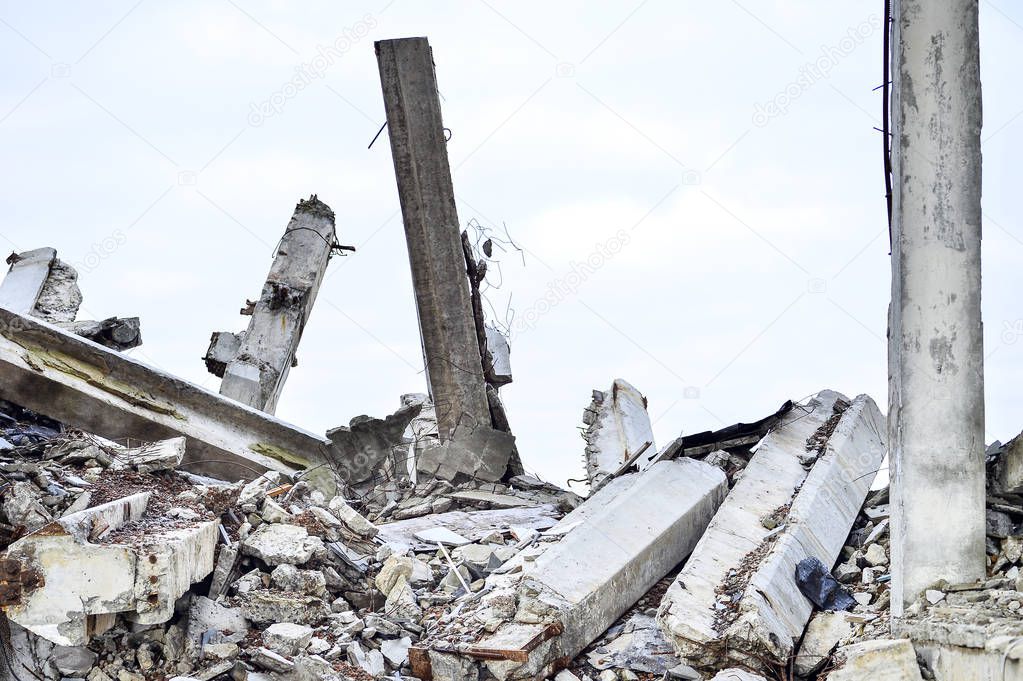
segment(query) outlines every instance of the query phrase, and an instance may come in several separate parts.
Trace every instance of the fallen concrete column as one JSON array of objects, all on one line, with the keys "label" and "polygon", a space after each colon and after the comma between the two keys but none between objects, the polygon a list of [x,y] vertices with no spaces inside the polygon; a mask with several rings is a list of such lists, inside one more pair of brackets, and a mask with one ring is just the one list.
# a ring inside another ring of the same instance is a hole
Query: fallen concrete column
[{"label": "fallen concrete column", "polygon": [[0,398],[42,413],[63,423],[112,440],[128,437],[147,442],[185,436],[187,444],[184,466],[190,471],[224,479],[250,478],[270,469],[293,475],[303,467],[316,468],[307,478],[332,495],[337,489],[329,466],[320,466],[332,457],[331,441],[299,429],[126,356],[83,339],[44,322],[0,308]]},{"label": "fallen concrete column", "polygon": [[[661,626],[683,659],[696,668],[720,668],[730,660],[755,669],[770,661],[785,665],[814,608],[800,592],[794,581],[795,567],[801,560],[813,556],[829,567],[836,561],[884,455],[883,418],[870,397],[860,395],[851,404],[836,392],[822,391],[804,407],[798,405],[781,425],[765,438],[663,600],[658,615]],[[803,465],[813,463],[808,475]]]},{"label": "fallen concrete column", "polygon": [[440,439],[447,440],[466,414],[474,423],[491,425],[480,351],[471,308],[469,289],[448,160],[436,78],[431,50],[426,38],[409,38],[375,42],[389,135],[409,255],[430,394],[436,407]]},{"label": "fallen concrete column", "polygon": [[[889,427],[891,482],[892,613],[896,617],[920,593],[938,580],[969,582],[985,577],[985,508],[983,346],[981,303],[981,151],[982,103],[979,67],[978,3],[974,0],[896,0],[893,6],[893,150],[892,294],[889,328]],[[934,532],[934,517],[941,515],[942,532]]]},{"label": "fallen concrete column", "polygon": [[336,246],[334,213],[313,194],[309,200],[300,200],[279,244],[275,257],[260,297],[252,307],[248,329],[240,335],[236,356],[223,362],[222,349],[217,347],[220,333],[214,334],[207,356],[207,367],[224,364],[220,393],[264,412],[273,413],[290,369],[294,365],[296,352],[305,325],[310,315],[332,251]]},{"label": "fallen concrete column", "polygon": [[582,436],[586,442],[585,453],[585,468],[592,489],[606,483],[607,478],[617,476],[628,463],[643,471],[658,454],[647,409],[647,399],[630,384],[622,379],[615,379],[610,390],[604,392],[594,390],[592,402],[583,414],[583,421],[587,427]]},{"label": "fallen concrete column", "polygon": [[56,260],[56,251],[52,248],[45,247],[17,254],[12,253],[7,259],[10,269],[0,285],[0,307],[21,314],[28,314],[32,313],[50,272],[50,267]]},{"label": "fallen concrete column", "polygon": [[[175,600],[212,571],[219,521],[176,521],[176,527],[162,519],[146,523],[150,492],[144,492],[66,516],[13,543],[0,560],[0,603],[8,619],[61,646],[86,645],[95,631],[97,618],[122,613],[141,625],[165,622],[174,614]],[[123,528],[127,530],[134,526],[142,541],[132,541],[130,532],[121,540],[106,541],[103,537]]]},{"label": "fallen concrete column", "polygon": [[[659,580],[689,554],[727,492],[727,480],[721,470],[693,459],[661,462],[636,476],[635,482],[572,529],[558,542],[535,557],[521,554],[504,565],[492,586],[522,577],[515,588],[496,595],[486,607],[508,611],[504,622],[483,632],[470,644],[438,638],[409,653],[416,671],[483,662],[490,673],[500,681],[547,678],[601,634]],[[480,613],[460,616],[458,627],[479,617]]]}]

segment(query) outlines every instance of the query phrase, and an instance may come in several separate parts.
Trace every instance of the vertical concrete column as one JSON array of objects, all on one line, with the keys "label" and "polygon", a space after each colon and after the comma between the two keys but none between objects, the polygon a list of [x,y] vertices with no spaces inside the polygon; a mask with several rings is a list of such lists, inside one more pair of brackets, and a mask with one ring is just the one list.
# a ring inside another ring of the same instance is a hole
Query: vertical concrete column
[{"label": "vertical concrete column", "polygon": [[[265,412],[273,414],[291,367],[306,323],[310,315],[333,248],[336,244],[334,212],[313,194],[308,200],[300,200],[281,240],[260,297],[252,308],[248,328],[240,338],[236,355],[225,363],[220,394]],[[215,354],[218,338],[215,334],[208,356]]]},{"label": "vertical concrete column", "polygon": [[889,434],[892,481],[892,613],[896,616],[934,581],[965,582],[985,577],[985,505],[983,363],[981,308],[981,126],[982,122],[977,0],[894,0],[893,106],[894,211],[889,346],[890,405]]},{"label": "vertical concrete column", "polygon": [[375,44],[389,135],[408,248],[428,382],[437,413],[439,436],[446,440],[464,414],[477,423],[491,426],[479,348],[471,311],[469,288],[464,260],[431,49],[426,37],[380,41]]}]

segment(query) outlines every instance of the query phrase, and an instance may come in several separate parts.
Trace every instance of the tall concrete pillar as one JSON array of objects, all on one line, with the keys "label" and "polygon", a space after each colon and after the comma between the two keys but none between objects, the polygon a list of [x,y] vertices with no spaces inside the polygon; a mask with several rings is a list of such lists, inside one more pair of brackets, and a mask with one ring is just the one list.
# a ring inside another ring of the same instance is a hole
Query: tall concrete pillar
[{"label": "tall concrete pillar", "polygon": [[215,333],[205,359],[211,372],[222,376],[220,394],[267,413],[274,412],[296,354],[304,328],[309,318],[333,248],[336,244],[334,212],[313,194],[308,200],[300,200],[280,242],[272,265],[259,299],[245,312],[251,314],[248,329],[241,334]]},{"label": "tall concrete pillar", "polygon": [[977,0],[895,0],[893,14],[893,144],[894,208],[889,348],[890,403],[889,434],[892,481],[892,613],[896,616],[924,590],[939,579],[964,583],[985,577],[985,505],[983,359],[981,308],[981,101]]},{"label": "tall concrete pillar", "polygon": [[410,38],[375,42],[389,135],[411,267],[428,382],[437,413],[439,436],[446,440],[464,414],[475,424],[491,424],[478,342],[472,317],[469,289],[450,172],[436,78],[431,49],[426,38]]}]

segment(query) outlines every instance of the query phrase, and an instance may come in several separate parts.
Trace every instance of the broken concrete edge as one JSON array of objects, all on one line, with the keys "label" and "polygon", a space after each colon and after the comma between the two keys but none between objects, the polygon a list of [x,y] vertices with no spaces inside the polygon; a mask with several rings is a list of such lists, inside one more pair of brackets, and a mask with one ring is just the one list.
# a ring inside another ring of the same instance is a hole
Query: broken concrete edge
[{"label": "broken concrete edge", "polygon": [[295,363],[295,356],[306,324],[311,315],[319,289],[336,243],[334,213],[314,195],[298,203],[277,246],[273,261],[258,298],[254,303],[246,331],[238,336],[239,346],[235,355],[226,362],[220,388],[221,394],[268,413],[274,412],[290,370]]},{"label": "broken concrete edge", "polygon": [[582,436],[586,443],[584,457],[585,469],[591,488],[596,489],[607,482],[607,478],[619,476],[626,467],[634,465],[641,471],[649,466],[658,455],[647,407],[647,400],[636,388],[622,379],[615,379],[608,391],[593,390],[591,404],[584,410],[583,421],[587,427]]},{"label": "broken concrete edge", "polygon": [[[147,544],[128,542],[96,543],[109,533],[141,520],[146,516],[151,492],[142,492],[65,516],[14,542],[3,554],[2,609],[11,621],[59,645],[85,645],[94,633],[96,617],[124,613],[139,624],[152,624],[166,621],[174,614],[174,601],[213,569],[213,556],[218,539],[218,520],[197,521],[177,526],[159,526],[147,532]],[[80,611],[69,608],[68,603],[81,603]]]},{"label": "broken concrete edge", "polygon": [[333,493],[334,484],[329,466],[332,454],[330,441],[239,403],[40,320],[0,308],[0,397],[73,426],[112,439],[130,437],[145,441],[184,435],[188,441],[185,465],[189,470],[226,479],[249,478],[273,469],[294,476],[302,467],[311,469],[310,478]]}]

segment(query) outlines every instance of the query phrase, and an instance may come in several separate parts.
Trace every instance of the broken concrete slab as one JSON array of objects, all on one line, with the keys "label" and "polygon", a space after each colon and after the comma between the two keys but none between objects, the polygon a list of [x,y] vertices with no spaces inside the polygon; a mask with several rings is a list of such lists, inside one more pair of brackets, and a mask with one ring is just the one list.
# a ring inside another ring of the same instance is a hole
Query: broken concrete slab
[{"label": "broken concrete slab", "polygon": [[413,402],[401,406],[396,412],[382,419],[364,415],[354,417],[347,427],[342,426],[328,430],[326,435],[338,453],[338,474],[354,489],[383,479],[406,480],[409,474],[407,462],[408,447],[403,436],[410,424],[422,412],[423,402]]},{"label": "broken concrete slab", "polygon": [[295,355],[302,333],[310,315],[331,254],[336,245],[334,213],[313,194],[308,200],[300,200],[278,245],[273,263],[259,298],[252,306],[248,328],[241,336],[237,355],[226,363],[220,393],[264,412],[274,413],[288,373],[295,362]]},{"label": "broken concrete slab", "polygon": [[329,466],[320,466],[330,460],[330,441],[302,430],[119,353],[86,340],[40,320],[0,309],[0,397],[44,414],[73,427],[111,439],[130,438],[148,442],[185,435],[187,444],[185,463],[188,470],[224,479],[247,478],[270,469],[292,474],[304,467],[317,468],[307,478],[332,495],[337,491]]},{"label": "broken concrete slab", "polygon": [[[63,646],[85,645],[93,632],[96,616],[127,612],[139,624],[151,624],[165,621],[173,615],[175,600],[212,571],[214,551],[218,536],[217,521],[167,522],[164,518],[145,524],[150,492],[144,492],[63,517],[10,545],[3,557],[3,608],[8,618],[36,634]],[[106,544],[101,537],[126,526],[142,527],[142,541],[132,542],[130,534]]]},{"label": "broken concrete slab", "polygon": [[820,669],[839,643],[853,632],[854,622],[849,613],[843,612],[819,611],[810,620],[802,639],[798,653],[795,658],[794,670],[801,676],[808,676]]},{"label": "broken concrete slab", "polygon": [[129,467],[142,472],[151,472],[161,470],[173,470],[182,463],[186,450],[186,441],[184,437],[177,437],[148,444],[141,447],[131,448],[119,448],[112,468],[120,468]]},{"label": "broken concrete slab", "polygon": [[285,524],[263,524],[241,542],[241,553],[259,558],[268,565],[275,566],[284,564],[297,565],[308,562],[316,555],[323,555],[326,550],[321,538],[309,535],[305,527]]},{"label": "broken concrete slab", "polygon": [[56,249],[45,247],[17,254],[13,253],[6,259],[10,268],[0,285],[0,307],[22,315],[31,314],[42,291],[50,272],[50,267],[56,260]]},{"label": "broken concrete slab", "polygon": [[[810,555],[826,565],[834,564],[883,457],[884,419],[871,399],[863,394],[850,403],[834,391],[822,391],[804,407],[797,407],[786,422],[766,436],[684,568],[663,599],[658,615],[661,625],[684,661],[699,669],[724,664],[726,658],[757,669],[767,658],[781,664],[788,660],[813,607],[794,584],[795,565]],[[808,475],[801,462],[811,447],[821,453]]]},{"label": "broken concrete slab", "polygon": [[437,544],[416,539],[416,533],[438,527],[445,528],[470,541],[476,541],[482,539],[493,532],[495,528],[517,526],[540,530],[551,528],[557,523],[560,515],[556,507],[550,504],[530,508],[472,511],[453,511],[377,525],[379,531],[378,540],[403,552],[410,549],[421,550],[435,550]]},{"label": "broken concrete slab", "polygon": [[585,453],[586,473],[592,488],[600,487],[609,477],[617,475],[625,464],[632,463],[641,471],[656,457],[657,451],[647,408],[646,398],[634,387],[622,379],[615,379],[610,390],[603,392],[594,389],[592,402],[583,413],[583,421],[587,427],[582,436],[586,442]]},{"label": "broken concrete slab", "polygon": [[[827,676],[828,681],[922,681],[915,650],[911,641],[907,639],[870,641],[847,646],[839,650],[839,658],[843,660],[842,665]],[[979,680],[980,677],[971,677],[959,677]]]}]

